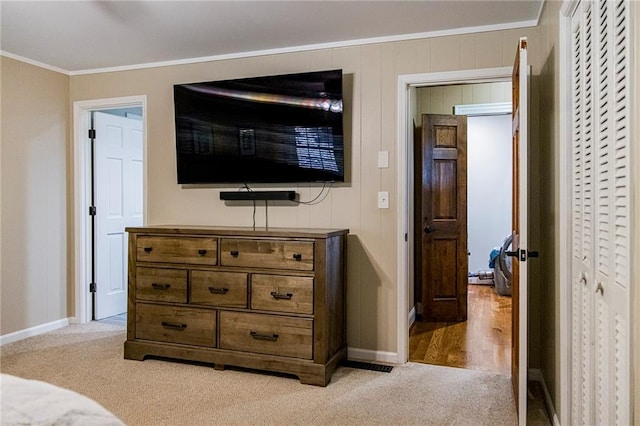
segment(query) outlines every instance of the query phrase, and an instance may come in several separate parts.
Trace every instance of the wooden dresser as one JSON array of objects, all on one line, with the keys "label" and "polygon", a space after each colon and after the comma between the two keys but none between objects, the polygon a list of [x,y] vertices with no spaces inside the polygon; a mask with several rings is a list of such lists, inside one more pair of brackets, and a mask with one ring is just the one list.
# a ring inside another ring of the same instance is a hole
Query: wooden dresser
[{"label": "wooden dresser", "polygon": [[245,228],[199,227],[189,226],[128,227],[129,239],[127,340],[124,346],[124,358],[142,360],[148,355],[214,363],[217,370],[228,365],[286,373],[298,376],[302,383],[326,386],[334,369],[346,356],[345,301],[346,230],[287,229],[253,230]]}]

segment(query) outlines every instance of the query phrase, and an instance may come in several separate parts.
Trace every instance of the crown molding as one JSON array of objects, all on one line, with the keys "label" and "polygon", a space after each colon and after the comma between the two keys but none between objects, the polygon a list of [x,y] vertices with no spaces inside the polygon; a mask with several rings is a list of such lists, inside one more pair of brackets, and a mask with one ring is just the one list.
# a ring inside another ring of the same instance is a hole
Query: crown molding
[{"label": "crown molding", "polygon": [[42,68],[59,73],[69,76],[71,75],[71,72],[48,64],[37,61],[8,52],[0,50],[0,56],[2,56],[19,61]]},{"label": "crown molding", "polygon": [[396,42],[460,35],[534,27],[538,25],[544,2],[541,6],[536,20],[523,21],[501,24],[460,28],[456,29],[406,34],[390,36],[368,38],[288,47],[225,54],[165,61],[135,64],[121,66],[79,70],[66,70],[8,52],[0,51],[0,55],[24,62],[70,76],[127,71],[171,66],[186,65],[209,62],[291,53],[315,50],[351,47],[371,44]]}]

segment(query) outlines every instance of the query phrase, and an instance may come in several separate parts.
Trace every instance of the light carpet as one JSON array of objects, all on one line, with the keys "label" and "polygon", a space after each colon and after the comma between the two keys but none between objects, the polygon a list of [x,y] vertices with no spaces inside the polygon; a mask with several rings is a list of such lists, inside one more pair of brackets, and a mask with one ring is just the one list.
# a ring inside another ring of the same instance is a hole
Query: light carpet
[{"label": "light carpet", "polygon": [[515,425],[517,421],[509,376],[486,372],[410,363],[394,367],[391,373],[385,373],[341,367],[336,370],[329,385],[325,388],[300,384],[297,378],[237,369],[218,371],[207,365],[151,359],[142,362],[123,359],[123,349],[126,333],[122,326],[94,323],[72,326],[2,346],[0,356],[0,372],[40,380],[75,391],[95,400],[129,425],[255,425],[361,425]]}]

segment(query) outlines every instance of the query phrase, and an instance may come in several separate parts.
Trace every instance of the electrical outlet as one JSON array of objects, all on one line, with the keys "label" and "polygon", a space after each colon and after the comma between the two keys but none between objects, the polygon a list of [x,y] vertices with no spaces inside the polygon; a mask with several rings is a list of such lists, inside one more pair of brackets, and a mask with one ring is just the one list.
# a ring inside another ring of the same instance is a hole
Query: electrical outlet
[{"label": "electrical outlet", "polygon": [[386,191],[382,191],[378,192],[378,208],[389,208],[389,193]]}]

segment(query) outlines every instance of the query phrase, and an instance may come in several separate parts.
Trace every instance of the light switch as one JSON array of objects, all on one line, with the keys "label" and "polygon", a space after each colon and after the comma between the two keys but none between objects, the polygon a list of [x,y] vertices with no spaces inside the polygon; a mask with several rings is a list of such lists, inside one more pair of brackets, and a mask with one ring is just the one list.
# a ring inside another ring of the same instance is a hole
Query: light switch
[{"label": "light switch", "polygon": [[378,168],[388,168],[389,166],[389,152],[387,151],[379,151],[378,154]]},{"label": "light switch", "polygon": [[378,192],[378,208],[389,208],[389,193],[386,191],[382,191]]}]

